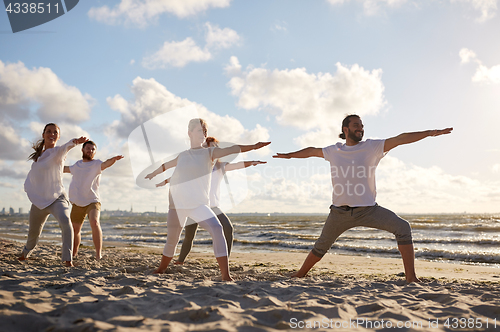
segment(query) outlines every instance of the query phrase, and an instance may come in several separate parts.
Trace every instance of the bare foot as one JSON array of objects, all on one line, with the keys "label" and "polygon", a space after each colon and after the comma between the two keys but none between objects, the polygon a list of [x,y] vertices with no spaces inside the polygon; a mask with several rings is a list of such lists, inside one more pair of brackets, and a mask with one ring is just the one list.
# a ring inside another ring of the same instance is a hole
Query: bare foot
[{"label": "bare foot", "polygon": [[65,266],[68,267],[74,267],[73,263],[71,262],[73,261],[65,261]]},{"label": "bare foot", "polygon": [[299,272],[301,271],[298,271],[290,275],[291,278],[302,278],[306,276],[304,275],[299,274]]},{"label": "bare foot", "polygon": [[222,281],[233,281],[232,277],[229,275],[227,276],[222,277]]},{"label": "bare foot", "polygon": [[19,258],[18,256],[18,260],[21,261],[25,261],[26,259],[26,257],[25,257],[23,252]]},{"label": "bare foot", "polygon": [[153,272],[153,274],[161,274],[165,273],[166,269],[163,270],[159,268],[156,268]]},{"label": "bare foot", "polygon": [[421,283],[422,282],[419,278],[415,276],[415,277],[410,280],[406,280],[407,284],[413,283],[413,282],[417,283]]},{"label": "bare foot", "polygon": [[175,261],[174,264],[177,265],[184,265],[184,262],[182,261]]}]

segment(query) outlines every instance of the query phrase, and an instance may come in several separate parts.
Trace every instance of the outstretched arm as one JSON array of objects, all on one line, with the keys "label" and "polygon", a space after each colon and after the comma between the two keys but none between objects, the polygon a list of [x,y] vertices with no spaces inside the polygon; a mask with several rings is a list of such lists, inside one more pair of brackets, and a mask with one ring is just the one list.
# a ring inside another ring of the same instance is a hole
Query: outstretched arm
[{"label": "outstretched arm", "polygon": [[176,158],[163,164],[154,171],[145,176],[145,178],[150,180],[154,177],[164,172],[168,169],[176,166],[177,164],[177,156]]},{"label": "outstretched arm", "polygon": [[384,152],[387,152],[396,147],[402,145],[416,142],[430,136],[438,136],[451,133],[454,128],[448,128],[440,130],[430,130],[419,132],[403,133],[399,135],[385,140],[384,147]]},{"label": "outstretched arm", "polygon": [[272,157],[274,158],[281,158],[285,159],[296,158],[302,158],[317,157],[324,158],[322,148],[309,147],[295,152],[287,153],[277,153],[277,154]]},{"label": "outstretched arm", "polygon": [[252,150],[256,150],[266,146],[270,144],[272,142],[258,142],[258,143],[251,145],[235,145],[225,148],[215,148],[212,155],[212,159],[214,160],[231,154],[242,153],[247,152]]},{"label": "outstretched arm", "polygon": [[84,143],[89,140],[88,139],[88,138],[81,136],[83,137],[77,138],[75,138],[71,140],[67,143],[63,145],[63,150],[62,148],[60,154],[64,155],[77,145],[80,144]]},{"label": "outstretched arm", "polygon": [[225,167],[225,171],[229,171],[233,170],[246,168],[250,166],[254,166],[267,163],[268,162],[260,161],[244,161],[240,162],[232,164],[227,164]]},{"label": "outstretched arm", "polygon": [[119,155],[114,157],[113,157],[107,160],[101,164],[101,170],[104,170],[111,166],[117,161],[125,157],[123,155]]}]

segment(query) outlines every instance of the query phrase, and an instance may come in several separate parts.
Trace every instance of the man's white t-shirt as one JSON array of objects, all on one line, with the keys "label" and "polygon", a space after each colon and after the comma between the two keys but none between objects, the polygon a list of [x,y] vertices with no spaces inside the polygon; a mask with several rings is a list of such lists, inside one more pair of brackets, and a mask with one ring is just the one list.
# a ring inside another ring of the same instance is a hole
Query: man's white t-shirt
[{"label": "man's white t-shirt", "polygon": [[101,169],[102,160],[94,160],[86,162],[80,160],[73,165],[69,167],[69,169],[72,175],[72,180],[69,189],[69,198],[70,202],[78,206],[83,207],[96,202],[100,202],[99,190],[100,178],[102,172]]},{"label": "man's white t-shirt", "polygon": [[354,146],[350,146],[340,143],[323,148],[323,154],[325,159],[330,162],[331,170],[331,176],[333,189],[332,202],[333,206],[342,206],[346,205],[351,207],[370,206],[375,205],[376,195],[375,170],[381,159],[385,156],[384,149],[385,140],[373,140],[369,139],[361,142]]}]

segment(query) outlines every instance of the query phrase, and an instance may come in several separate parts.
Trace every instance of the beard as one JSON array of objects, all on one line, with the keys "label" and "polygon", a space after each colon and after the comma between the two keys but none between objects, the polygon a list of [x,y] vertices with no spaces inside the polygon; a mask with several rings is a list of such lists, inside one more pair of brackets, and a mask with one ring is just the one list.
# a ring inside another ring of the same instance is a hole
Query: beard
[{"label": "beard", "polygon": [[93,156],[92,153],[86,153],[88,154],[83,153],[82,158],[82,159],[87,160],[93,160]]},{"label": "beard", "polygon": [[360,142],[362,139],[364,134],[363,131],[361,137],[358,137],[355,132],[352,132],[349,128],[348,130],[348,137],[352,140],[356,142]]}]

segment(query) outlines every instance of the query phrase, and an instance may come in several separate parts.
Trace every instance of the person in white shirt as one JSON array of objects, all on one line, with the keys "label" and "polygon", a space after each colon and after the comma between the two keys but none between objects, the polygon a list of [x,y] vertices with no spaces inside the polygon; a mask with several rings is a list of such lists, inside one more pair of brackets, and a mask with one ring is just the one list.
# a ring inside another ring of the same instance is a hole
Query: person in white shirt
[{"label": "person in white shirt", "polygon": [[82,160],[77,161],[73,166],[64,166],[64,173],[72,173],[72,180],[69,189],[69,199],[72,204],[71,217],[74,233],[74,245],[73,258],[77,257],[79,246],[81,242],[81,230],[86,216],[88,215],[89,222],[91,226],[93,240],[96,252],[96,260],[102,259],[102,230],[100,224],[100,213],[101,207],[99,189],[101,172],[111,166],[118,160],[124,157],[119,155],[109,159],[104,162],[94,158],[98,146],[92,141],[89,140],[83,144],[82,151]]},{"label": "person in white shirt", "polygon": [[[225,177],[225,172],[240,169],[267,163],[262,161],[243,161],[236,163],[221,162],[217,160],[213,168],[212,172],[209,199],[209,206],[216,215],[222,226],[227,245],[228,255],[229,256],[231,252],[233,241],[233,225],[228,217],[220,208],[220,187],[223,177]],[[197,223],[188,218],[185,228],[185,234],[178,260],[173,264],[182,265],[192,248],[194,238],[196,234],[198,227]],[[203,147],[219,147],[217,138],[212,137],[207,137]],[[156,185],[158,187],[166,185],[170,181],[170,177],[162,182]]]},{"label": "person in white shirt", "polygon": [[55,123],[49,123],[44,128],[42,135],[42,139],[33,145],[34,152],[29,156],[29,160],[33,160],[32,166],[24,184],[24,188],[32,204],[29,215],[29,228],[27,241],[18,260],[23,261],[28,258],[32,251],[37,245],[45,223],[49,215],[52,214],[58,222],[61,229],[62,237],[62,261],[69,267],[73,266],[72,261],[73,239],[73,230],[70,223],[69,202],[64,189],[62,181],[63,165],[68,151],[77,145],[88,141],[84,136],[77,139],[73,139],[61,146],[55,146],[60,137],[60,129]]},{"label": "person in white shirt", "polygon": [[375,170],[379,162],[387,152],[400,145],[416,142],[430,136],[437,136],[451,133],[453,128],[406,133],[384,140],[370,140],[362,141],[364,133],[364,127],[359,115],[349,115],[342,121],[342,132],[339,137],[346,140],[345,144],[340,143],[324,148],[309,147],[292,153],[278,153],[273,158],[301,158],[318,157],[323,158],[330,162],[333,191],[330,213],[326,221],[321,234],[302,266],[292,277],[304,277],[307,273],[326,253],[338,237],[348,229],[358,226],[370,227],[389,231],[395,235],[402,258],[407,282],[420,282],[416,275],[414,267],[414,250],[410,226],[408,222],[398,216],[393,212],[380,206],[376,203]]},{"label": "person in white shirt", "polygon": [[191,148],[182,152],[174,159],[163,164],[144,178],[151,179],[170,168],[176,167],[170,181],[169,196],[169,210],[167,220],[167,238],[160,265],[153,273],[164,273],[172,259],[182,231],[188,217],[198,223],[212,235],[214,252],[221,272],[223,282],[232,280],[229,272],[227,246],[221,225],[213,211],[209,207],[209,189],[214,160],[232,154],[258,149],[267,146],[271,142],[260,142],[253,145],[236,145],[225,148],[203,148],[202,144],[204,143],[207,135],[207,123],[202,119],[192,119],[188,126],[188,132]]}]

